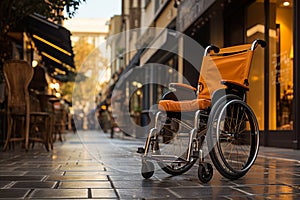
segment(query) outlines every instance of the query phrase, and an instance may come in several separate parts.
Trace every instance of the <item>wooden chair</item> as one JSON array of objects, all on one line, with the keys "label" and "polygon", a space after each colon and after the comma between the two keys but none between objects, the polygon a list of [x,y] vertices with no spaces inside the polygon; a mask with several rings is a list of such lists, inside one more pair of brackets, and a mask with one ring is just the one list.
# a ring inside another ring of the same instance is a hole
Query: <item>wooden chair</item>
[{"label": "wooden chair", "polygon": [[[8,115],[8,126],[6,142],[4,146],[3,150],[5,150],[9,147],[12,142],[21,141],[25,142],[25,150],[28,150],[29,146],[29,142],[42,142],[45,146],[48,152],[49,150],[49,135],[50,117],[47,112],[40,112],[38,109],[39,106],[32,106],[36,108],[35,110],[31,109],[31,102],[34,100],[29,96],[28,86],[32,78],[34,73],[33,69],[26,61],[18,60],[5,61],[3,69],[5,78],[7,84],[8,92],[7,117]],[[38,121],[39,119],[39,122],[43,122],[43,128],[38,130],[37,125]],[[36,131],[40,131],[41,135],[37,136]]]},{"label": "wooden chair", "polygon": [[57,140],[57,136],[60,142],[63,142],[63,138],[62,133],[63,135],[66,131],[66,112],[64,108],[62,108],[62,106],[58,100],[58,99],[56,100],[52,100],[57,102],[53,103],[57,105],[56,107],[54,104],[54,122],[53,126],[52,135],[53,142],[55,142]]}]

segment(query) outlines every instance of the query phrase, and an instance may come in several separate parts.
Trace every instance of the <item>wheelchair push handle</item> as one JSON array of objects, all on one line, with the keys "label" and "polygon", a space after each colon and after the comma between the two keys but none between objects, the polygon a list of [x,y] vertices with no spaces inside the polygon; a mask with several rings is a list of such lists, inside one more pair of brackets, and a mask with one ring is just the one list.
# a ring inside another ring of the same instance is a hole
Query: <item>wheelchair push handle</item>
[{"label": "wheelchair push handle", "polygon": [[209,54],[211,50],[215,52],[213,53],[219,53],[220,49],[219,47],[212,45],[209,46],[205,48],[205,53],[204,54],[205,56]]},{"label": "wheelchair push handle", "polygon": [[251,50],[255,50],[258,45],[259,45],[263,48],[265,48],[267,44],[264,40],[256,39],[258,40],[253,41],[251,48]]},{"label": "wheelchair push handle", "polygon": [[[258,40],[253,41],[252,45],[251,46],[250,50],[252,50],[252,51],[256,49],[259,44],[262,48],[265,48],[267,44],[264,40],[256,39]],[[219,47],[213,45],[209,45],[211,46],[206,47],[204,54],[205,56],[209,54],[212,50],[215,53],[219,53],[220,49]]]}]

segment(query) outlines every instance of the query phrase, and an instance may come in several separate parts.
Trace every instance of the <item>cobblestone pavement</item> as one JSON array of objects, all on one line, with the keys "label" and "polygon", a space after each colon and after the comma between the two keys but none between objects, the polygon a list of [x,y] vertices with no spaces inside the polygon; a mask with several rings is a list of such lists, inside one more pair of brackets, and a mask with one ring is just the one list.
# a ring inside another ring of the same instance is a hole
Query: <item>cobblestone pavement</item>
[{"label": "cobblestone pavement", "polygon": [[137,147],[142,146],[143,142],[120,136],[110,140],[109,135],[98,131],[82,131],[77,134],[69,133],[65,135],[64,143],[56,142],[53,151],[48,152],[41,146],[37,145],[27,153],[19,147],[5,152],[0,152],[0,199],[126,199],[241,199],[300,199],[300,151],[296,150],[261,147],[258,158],[253,166],[246,176],[238,180],[232,181],[222,177],[215,169],[213,179],[207,184],[200,183],[197,177],[197,168],[196,164],[189,172],[179,176],[170,176],[158,169],[151,179],[144,180],[140,174],[141,161],[136,152]]}]

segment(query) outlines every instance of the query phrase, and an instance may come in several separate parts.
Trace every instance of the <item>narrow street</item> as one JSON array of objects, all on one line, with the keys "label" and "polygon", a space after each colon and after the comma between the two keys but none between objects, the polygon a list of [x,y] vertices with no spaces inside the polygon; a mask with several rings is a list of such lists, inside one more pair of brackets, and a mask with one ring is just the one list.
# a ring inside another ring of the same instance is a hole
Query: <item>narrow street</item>
[{"label": "narrow street", "polygon": [[27,153],[18,146],[13,150],[0,153],[0,199],[7,199],[99,199],[196,199],[300,199],[300,150],[261,147],[258,158],[255,164],[247,175],[241,179],[233,181],[225,179],[215,170],[213,179],[207,184],[201,184],[197,177],[197,164],[185,174],[180,176],[170,176],[157,168],[154,175],[150,180],[144,180],[140,174],[141,161],[139,155],[135,153],[137,148],[144,143],[119,134],[113,139],[109,139],[109,134],[105,134],[99,131],[82,131],[77,134],[68,133],[64,135],[65,139],[63,143],[56,141],[53,152],[47,152],[42,146],[37,145]]}]

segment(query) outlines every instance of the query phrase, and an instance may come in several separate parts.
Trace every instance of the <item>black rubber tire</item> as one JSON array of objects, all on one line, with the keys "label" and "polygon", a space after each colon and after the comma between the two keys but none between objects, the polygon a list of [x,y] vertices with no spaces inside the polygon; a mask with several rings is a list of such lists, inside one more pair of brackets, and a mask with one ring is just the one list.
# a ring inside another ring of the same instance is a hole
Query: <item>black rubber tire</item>
[{"label": "black rubber tire", "polygon": [[144,178],[147,179],[151,178],[153,176],[154,172],[154,164],[152,162],[143,160],[142,163],[141,173]]},{"label": "black rubber tire", "polygon": [[207,183],[212,179],[213,175],[213,168],[211,164],[209,163],[200,163],[199,165],[198,172],[198,176],[199,180],[203,183]]}]

